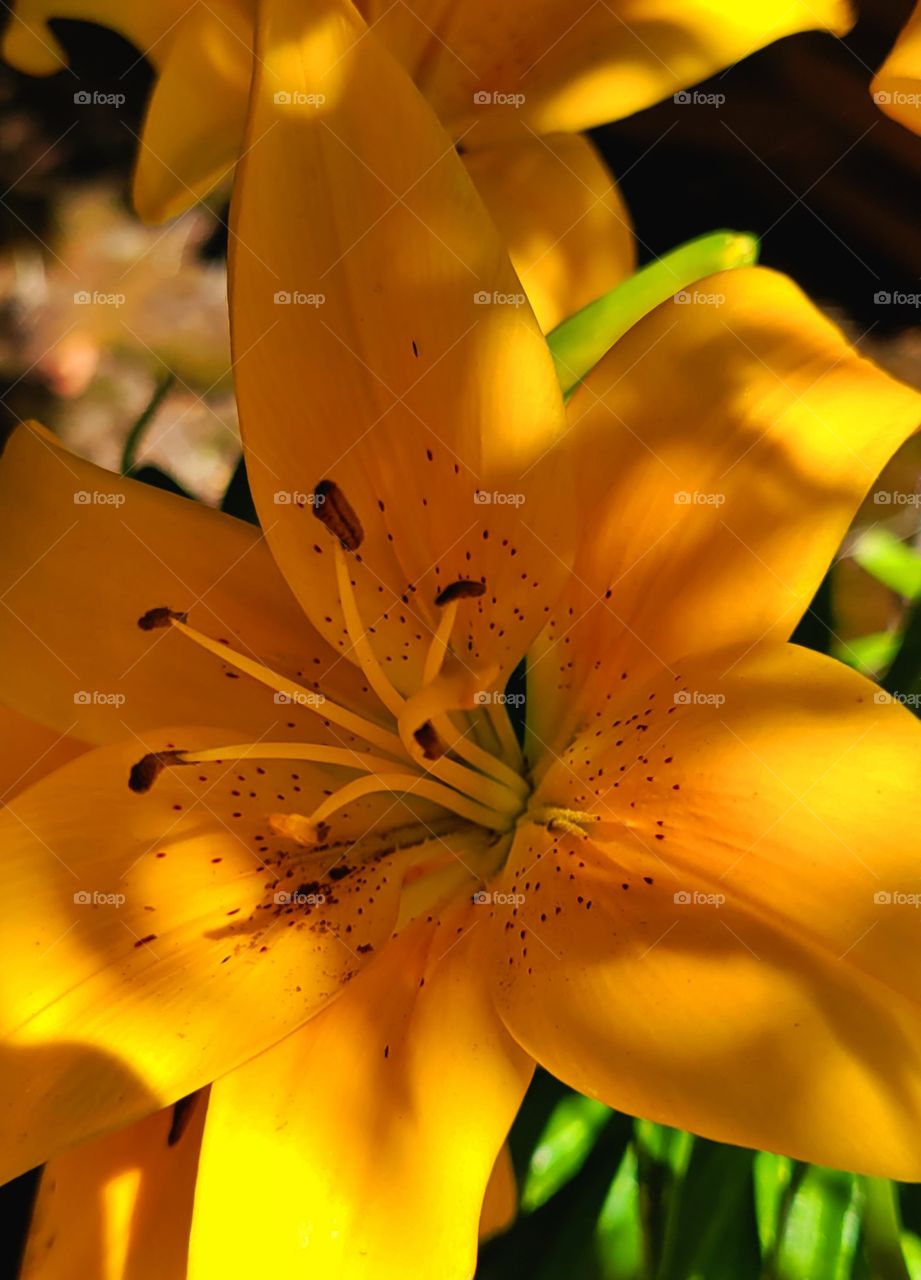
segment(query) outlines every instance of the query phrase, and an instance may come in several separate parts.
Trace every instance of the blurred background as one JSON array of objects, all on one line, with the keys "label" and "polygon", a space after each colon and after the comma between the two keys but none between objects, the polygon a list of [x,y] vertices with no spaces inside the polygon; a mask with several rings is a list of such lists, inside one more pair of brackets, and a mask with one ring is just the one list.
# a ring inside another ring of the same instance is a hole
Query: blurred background
[{"label": "blurred background", "polygon": [[[226,205],[221,195],[163,228],[142,227],[129,209],[127,189],[152,71],[142,57],[108,30],[62,19],[53,26],[83,86],[125,98],[119,107],[88,105],[75,113],[72,76],[30,79],[0,64],[0,422],[36,416],[93,461],[251,518],[239,448],[231,384],[225,296]],[[632,210],[642,263],[701,233],[725,226],[761,236],[761,262],[790,274],[865,352],[903,379],[921,388],[921,310],[879,301],[880,295],[921,293],[921,140],[879,113],[869,95],[869,82],[911,9],[910,0],[865,0],[858,26],[844,42],[814,33],[790,38],[740,63],[702,87],[725,98],[720,107],[667,102],[594,134]],[[516,1224],[484,1247],[477,1275],[483,1279],[574,1277],[601,1280],[829,1280],[921,1277],[921,1189],[889,1185],[714,1144],[620,1116],[539,1074],[511,1137],[511,1151],[522,1199]],[[918,497],[897,507],[868,501],[796,637],[902,689],[898,655],[906,630],[919,640],[921,445],[915,440],[894,460],[878,488]],[[14,1276],[35,1180],[29,1175],[3,1191],[0,1209],[11,1228],[0,1261],[0,1275]]]}]

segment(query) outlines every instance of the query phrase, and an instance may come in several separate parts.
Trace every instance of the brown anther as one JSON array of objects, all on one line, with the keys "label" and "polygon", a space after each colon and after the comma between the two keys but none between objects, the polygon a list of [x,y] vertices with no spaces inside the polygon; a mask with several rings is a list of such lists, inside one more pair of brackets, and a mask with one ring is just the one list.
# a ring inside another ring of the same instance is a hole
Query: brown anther
[{"label": "brown anther", "polygon": [[165,606],[161,606],[150,609],[138,620],[137,625],[143,630],[148,631],[167,627],[172,620],[186,623],[189,615],[185,612],[173,610]]},{"label": "brown anther", "polygon": [[425,760],[439,760],[445,753],[445,749],[431,721],[427,721],[413,732],[414,739],[422,750]]},{"label": "brown anther", "polygon": [[364,532],[358,517],[338,485],[332,480],[323,480],[314,489],[312,509],[314,514],[321,522],[341,543],[346,550],[356,552],[364,540]]},{"label": "brown anther", "polygon": [[174,750],[155,752],[147,754],[134,764],[130,771],[128,783],[129,789],[136,793],[144,793],[148,792],[163,770],[170,766],[188,763],[182,759],[182,752]]},{"label": "brown anther", "polygon": [[479,597],[485,593],[486,587],[484,583],[470,580],[459,580],[446,586],[435,598],[435,604],[439,607],[460,599]]}]

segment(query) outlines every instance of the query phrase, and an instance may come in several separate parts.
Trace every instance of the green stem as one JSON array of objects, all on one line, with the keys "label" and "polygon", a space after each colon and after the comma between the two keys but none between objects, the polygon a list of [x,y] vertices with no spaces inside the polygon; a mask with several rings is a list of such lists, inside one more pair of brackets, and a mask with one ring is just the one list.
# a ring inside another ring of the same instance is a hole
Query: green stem
[{"label": "green stem", "polygon": [[127,475],[134,469],[137,451],[144,433],[168,394],[175,384],[176,378],[172,372],[168,372],[161,380],[157,386],[149,403],[129,431],[123,447],[120,471],[122,475]]},{"label": "green stem", "polygon": [[562,388],[566,397],[619,338],[640,319],[662,303],[701,279],[721,271],[754,264],[757,259],[759,241],[751,234],[719,230],[691,240],[644,267],[610,291],[559,324],[547,337]]}]

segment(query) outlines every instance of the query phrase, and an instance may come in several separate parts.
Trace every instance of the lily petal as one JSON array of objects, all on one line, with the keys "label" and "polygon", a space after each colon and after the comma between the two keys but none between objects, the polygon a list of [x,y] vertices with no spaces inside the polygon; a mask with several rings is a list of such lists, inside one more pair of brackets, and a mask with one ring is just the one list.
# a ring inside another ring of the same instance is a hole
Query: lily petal
[{"label": "lily petal", "polygon": [[742,268],[710,277],[652,312],[622,337],[569,402],[585,529],[572,582],[529,660],[529,711],[535,751],[567,740],[576,722],[595,713],[614,667],[632,677],[724,648],[748,649],[788,638],[806,609],[863,498],[893,453],[921,422],[921,396],[863,359],[787,278],[761,268]]},{"label": "lily petal", "polygon": [[489,2],[444,4],[441,0],[424,0],[412,5],[391,5],[379,0],[374,5],[375,29],[409,69],[442,118],[460,134],[473,126],[477,142],[527,126],[538,133],[573,132],[628,116],[735,63],[777,39],[803,30],[824,29],[843,36],[854,23],[853,8],[842,0],[762,0],[742,5],[730,0],[546,0],[498,5]]},{"label": "lily petal", "polygon": [[348,0],[316,0],[306,29],[301,0],[272,0],[264,5],[247,150],[235,187],[231,266],[231,307],[237,394],[254,497],[276,557],[309,616],[331,642],[352,653],[336,598],[332,536],[311,518],[316,508],[278,505],[273,495],[284,485],[311,489],[324,479],[336,483],[364,530],[355,593],[382,663],[404,692],[414,689],[438,613],[433,601],[444,588],[463,578],[486,584],[487,594],[461,608],[454,645],[474,667],[515,664],[564,580],[574,528],[564,447],[565,417],[550,354],[496,232],[454,148],[413,85],[366,28]]},{"label": "lily petal", "polygon": [[47,24],[53,19],[75,19],[108,27],[132,43],[157,66],[166,58],[170,48],[170,36],[189,7],[183,0],[163,0],[155,4],[141,3],[127,5],[117,0],[17,0],[3,39],[3,57],[14,66],[28,74],[42,76],[54,74],[68,66],[66,53]]},{"label": "lily petal", "polygon": [[495,908],[497,999],[507,1025],[523,1047],[563,1081],[622,1110],[717,1139],[846,1169],[910,1180],[921,1178],[921,1042],[917,799],[921,785],[921,724],[852,669],[788,644],[737,667],[727,678],[719,666],[697,667],[642,688],[628,682],[606,707],[598,730],[580,739],[547,776],[534,801],[586,810],[601,818],[584,839],[531,825],[522,829],[507,870],[506,891],[524,895],[509,931]]},{"label": "lily petal", "polygon": [[543,137],[529,135],[526,139],[464,154],[465,164],[508,247],[509,256],[544,333],[624,280],[635,268],[636,252],[629,215],[615,182],[592,143],[584,136],[559,134]]},{"label": "lily petal", "polygon": [[191,611],[191,622],[245,654],[303,682],[323,678],[327,694],[359,706],[364,696],[354,670],[321,641],[288,591],[258,530],[193,502],[117,476],[74,456],[43,428],[28,423],[13,432],[0,461],[0,698],[13,709],[77,738],[97,742],[123,739],[129,727],[138,732],[172,721],[226,726],[236,742],[271,732],[287,737],[309,717],[312,740],[316,740],[317,719],[294,704],[279,708],[270,689],[228,673],[220,661],[175,633],[141,631],[137,620],[155,606]]},{"label": "lily petal", "polygon": [[874,101],[889,116],[915,133],[921,133],[921,3],[917,3],[888,56],[872,82],[871,90]]},{"label": "lily petal", "polygon": [[196,1173],[207,1100],[205,1095],[195,1095],[181,1113],[173,1108],[153,1114],[145,1120],[53,1159],[43,1171],[19,1280],[73,1280],[73,1276],[117,1277],[121,1280],[185,1280]]},{"label": "lily petal", "polygon": [[0,706],[0,808],[33,783],[75,758],[86,749],[85,744],[67,735],[45,727],[7,707]]},{"label": "lily petal", "polygon": [[172,34],[170,50],[149,100],[134,174],[133,201],[140,218],[157,224],[178,214],[222,182],[230,180],[241,147],[252,64],[252,24],[234,5],[227,3],[192,7]]},{"label": "lily petal", "polygon": [[[188,727],[89,752],[24,793],[0,811],[0,838],[5,874],[0,911],[0,979],[3,1053],[0,1059],[0,1179],[5,1180],[62,1150],[163,1108],[263,1050],[300,1025],[347,982],[386,941],[396,921],[404,869],[427,848],[380,849],[367,864],[340,866],[341,852],[314,853],[271,833],[265,816],[278,808],[310,809],[329,791],[331,775],[306,764],[241,761],[165,769],[149,794],[135,795],[127,786],[130,769],[147,750],[221,745],[227,735]],[[387,798],[373,797],[350,807],[351,823],[338,816],[337,832],[344,839],[363,834],[388,811],[395,828],[410,820],[410,811]]]},{"label": "lily petal", "polygon": [[518,1206],[518,1190],[511,1155],[507,1142],[501,1150],[492,1171],[486,1190],[479,1225],[479,1237],[482,1242],[508,1229],[515,1219]]},{"label": "lily petal", "polygon": [[[431,925],[423,921],[407,929],[330,1007],[273,1050],[214,1084],[204,1136],[192,1234],[190,1277],[271,1275],[281,1280],[305,1274],[383,1280],[415,1274],[461,1279],[474,1273],[479,1213],[495,1159],[529,1082],[533,1065],[506,1033],[491,1004],[477,956],[477,934],[470,908]],[[271,1230],[266,1230],[265,1205],[271,1205]]]}]

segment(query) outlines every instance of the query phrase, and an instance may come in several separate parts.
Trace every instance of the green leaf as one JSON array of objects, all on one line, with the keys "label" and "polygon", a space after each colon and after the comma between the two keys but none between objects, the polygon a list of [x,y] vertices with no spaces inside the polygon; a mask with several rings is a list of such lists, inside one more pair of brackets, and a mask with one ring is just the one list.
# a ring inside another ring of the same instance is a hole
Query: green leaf
[{"label": "green leaf", "polygon": [[637,1174],[638,1164],[635,1146],[631,1144],[626,1151],[602,1207],[595,1227],[596,1249],[603,1280],[640,1280],[646,1273],[640,1214],[640,1200]]},{"label": "green leaf", "polygon": [[832,656],[865,674],[874,675],[887,669],[892,662],[900,646],[900,638],[897,632],[881,631],[862,637],[845,641],[836,641],[832,646]]},{"label": "green leaf", "polygon": [[921,555],[885,528],[877,527],[865,531],[857,538],[852,551],[853,558],[864,570],[891,590],[912,601],[921,596]]},{"label": "green leaf", "polygon": [[604,1104],[573,1092],[556,1105],[532,1154],[519,1201],[523,1212],[531,1212],[543,1204],[581,1169],[599,1134],[613,1115]]},{"label": "green leaf", "polygon": [[791,1196],[786,1199],[775,1245],[766,1261],[763,1274],[766,1280],[846,1280],[851,1276],[858,1243],[863,1194],[859,1179],[852,1174],[811,1166],[801,1167],[802,1175]]},{"label": "green leaf", "polygon": [[660,1280],[736,1280],[757,1275],[760,1267],[760,1250],[754,1204],[753,1151],[697,1139],[694,1143],[687,1166],[673,1193],[658,1276]]},{"label": "green leaf", "polygon": [[564,395],[568,395],[623,334],[654,308],[703,278],[720,271],[751,265],[757,260],[759,243],[754,235],[729,231],[716,231],[687,242],[640,269],[629,278],[558,325],[547,337]]},{"label": "green leaf", "polygon": [[861,1179],[865,1198],[865,1205],[862,1223],[862,1249],[872,1280],[912,1280],[902,1252],[901,1229],[896,1185],[886,1179],[866,1177]]}]

